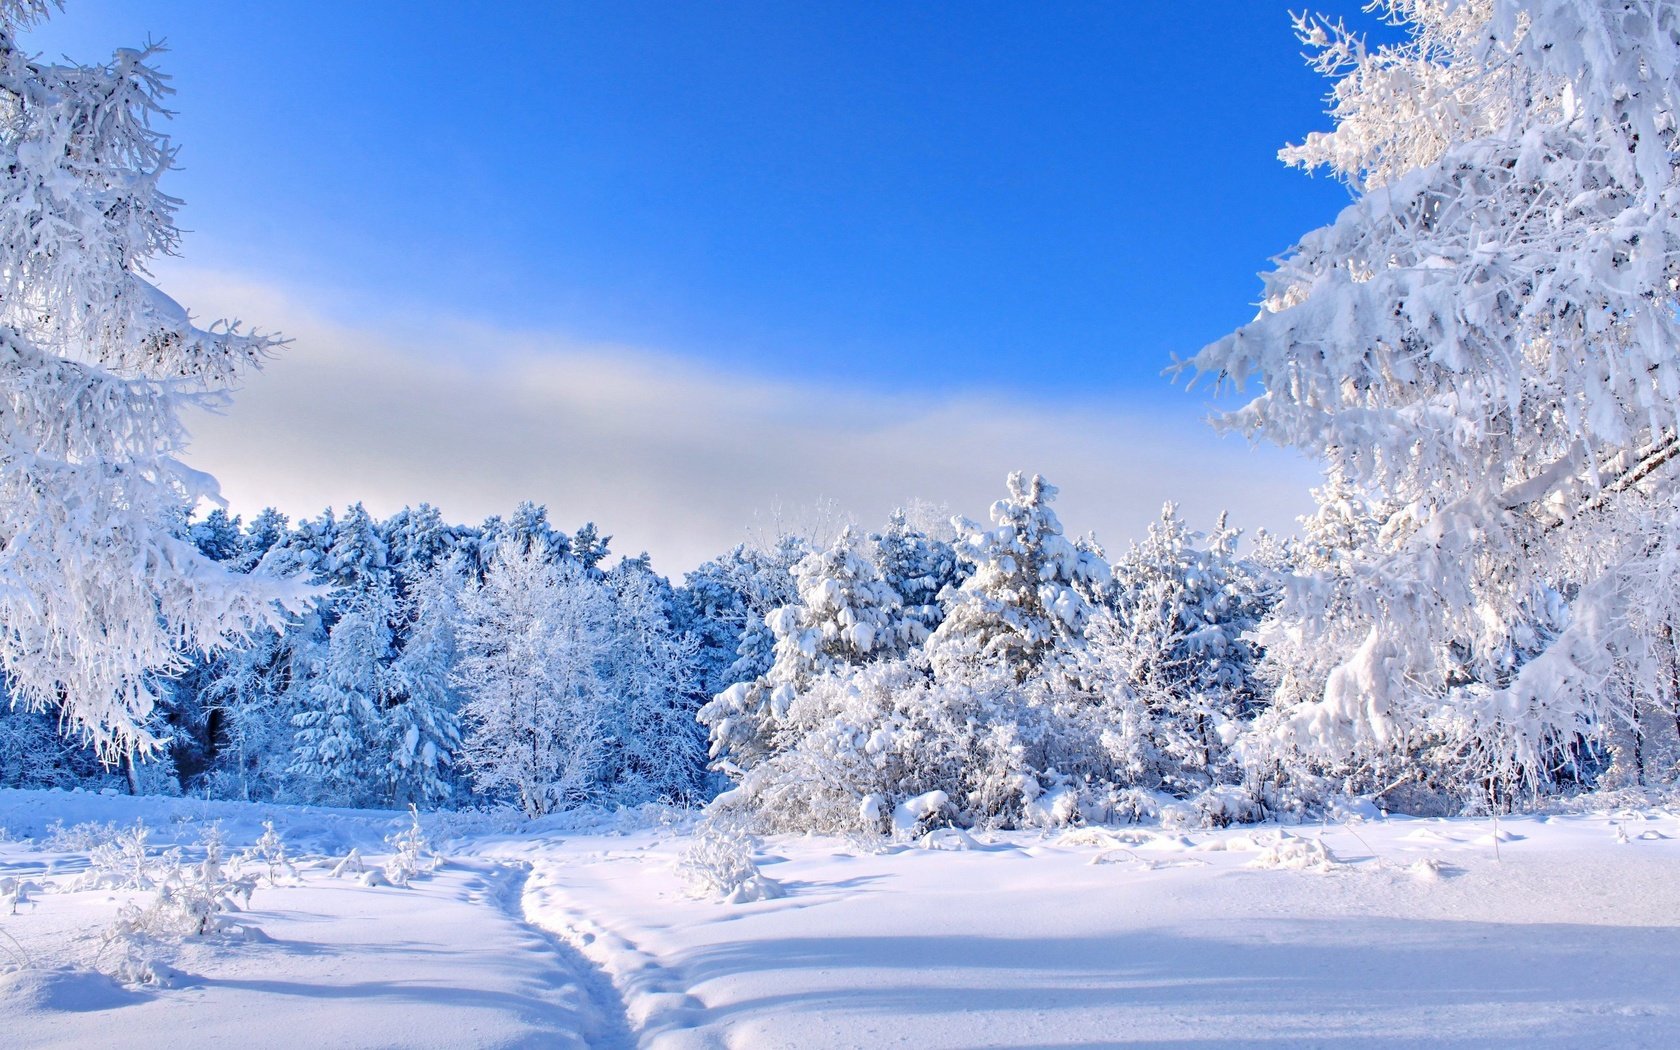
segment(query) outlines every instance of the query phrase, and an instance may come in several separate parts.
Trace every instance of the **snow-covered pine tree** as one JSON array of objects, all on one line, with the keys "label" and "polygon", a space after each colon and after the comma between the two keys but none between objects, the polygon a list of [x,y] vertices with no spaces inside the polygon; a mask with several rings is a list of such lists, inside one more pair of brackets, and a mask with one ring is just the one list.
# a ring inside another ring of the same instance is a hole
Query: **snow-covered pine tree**
[{"label": "snow-covered pine tree", "polygon": [[246,528],[239,555],[233,562],[233,567],[238,571],[248,573],[256,569],[270,551],[285,541],[289,532],[289,522],[287,516],[272,508],[265,508]]},{"label": "snow-covered pine tree", "polygon": [[608,704],[600,672],[610,644],[610,607],[603,586],[573,561],[551,562],[539,545],[506,544],[493,557],[482,583],[469,583],[460,596],[454,683],[468,697],[461,714],[468,731],[462,753],[476,788],[482,794],[512,796],[529,816],[537,816],[586,801],[598,793],[605,734],[601,722]]},{"label": "snow-covered pine tree", "polygon": [[947,587],[958,585],[962,579],[955,550],[950,542],[929,536],[925,531],[910,524],[905,509],[893,511],[885,530],[869,537],[874,565],[882,580],[900,596],[903,604],[902,624],[907,632],[904,642],[917,647],[938,627],[944,616],[938,599]]},{"label": "snow-covered pine tree", "polygon": [[391,589],[391,557],[389,544],[380,526],[361,503],[357,502],[348,508],[343,518],[336,521],[325,569],[327,581],[347,599],[357,594],[378,588]]},{"label": "snow-covered pine tree", "polygon": [[702,696],[695,638],[676,632],[671,621],[673,594],[669,584],[652,571],[647,556],[623,560],[606,574],[605,582],[612,599],[610,654],[604,674],[607,694],[613,701],[610,730],[615,740],[608,757],[607,790],[623,804],[650,801],[684,803],[700,799],[707,778],[704,736],[695,716]]},{"label": "snow-covered pine tree", "polygon": [[492,554],[506,544],[534,548],[547,560],[556,561],[566,556],[570,550],[570,540],[550,524],[546,506],[526,500],[520,503],[507,519],[492,518],[485,524],[484,541],[491,545]]},{"label": "snow-covered pine tree", "polygon": [[386,763],[383,757],[391,751],[386,739],[385,713],[396,689],[390,667],[394,655],[391,623],[397,612],[388,579],[376,575],[364,588],[351,592],[348,603],[329,633],[322,661],[313,669],[304,708],[292,716],[297,735],[291,772],[298,792],[308,801],[334,805],[365,806],[384,803]]},{"label": "snow-covered pine tree", "polygon": [[355,503],[334,526],[331,545],[319,567],[332,589],[325,601],[326,643],[313,663],[303,705],[291,719],[297,730],[291,774],[297,791],[310,800],[327,804],[368,805],[383,801],[385,755],[391,751],[385,720],[396,693],[390,667],[396,656],[398,604],[388,545],[380,526],[360,503]]},{"label": "snow-covered pine tree", "polygon": [[202,518],[191,523],[187,530],[188,537],[204,556],[218,562],[227,563],[236,562],[244,548],[245,538],[240,517],[230,516],[224,508],[216,507]]},{"label": "snow-covered pine tree", "polygon": [[611,536],[601,534],[593,522],[586,522],[569,541],[569,553],[588,573],[598,576],[602,573],[600,566],[610,554]]},{"label": "snow-covered pine tree", "polygon": [[728,555],[707,561],[686,575],[683,585],[674,592],[673,621],[679,631],[694,641],[701,695],[711,697],[735,683],[731,671],[736,661],[748,614],[743,594],[735,585]]},{"label": "snow-covered pine tree", "polygon": [[444,523],[439,511],[428,503],[422,503],[414,509],[404,507],[382,525],[389,546],[390,566],[398,576],[399,592],[406,595],[409,586],[450,560],[456,545],[456,530]]},{"label": "snow-covered pine tree", "polygon": [[1135,545],[1114,564],[1114,604],[1091,618],[1079,664],[1086,687],[1096,695],[1102,752],[1115,771],[1132,785],[1185,797],[1237,776],[1228,766],[1232,744],[1259,701],[1260,684],[1253,674],[1256,652],[1248,638],[1272,599],[1273,582],[1237,555],[1238,533],[1221,517],[1213,533],[1205,537],[1187,528],[1170,501],[1141,543]]},{"label": "snow-covered pine tree", "polygon": [[974,569],[946,601],[945,619],[926,641],[925,654],[937,678],[958,679],[1002,675],[1021,683],[1063,665],[1079,648],[1091,607],[1087,597],[1110,571],[1092,549],[1078,547],[1063,535],[1061,524],[1050,506],[1058,489],[1035,474],[1029,481],[1019,471],[1008,476],[1009,496],[991,507],[992,528],[987,529],[966,520],[959,523],[958,555]]},{"label": "snow-covered pine tree", "polygon": [[93,743],[107,759],[159,747],[148,726],[160,677],[179,669],[185,651],[224,647],[253,625],[278,623],[274,600],[295,598],[291,588],[249,580],[202,556],[175,527],[184,509],[214,492],[214,482],[177,459],[187,437],[180,416],[187,406],[219,400],[243,372],[277,349],[278,341],[224,324],[204,331],[144,277],[147,260],[177,250],[176,202],[158,189],[175,151],[158,124],[169,87],[152,63],[157,49],[118,50],[104,66],[54,65],[33,60],[16,35],[49,12],[39,0],[5,0],[0,6],[0,393],[7,417],[0,448],[0,657],[15,702],[60,712],[63,726]]},{"label": "snow-covered pine tree", "polygon": [[770,668],[753,680],[732,685],[701,709],[700,720],[710,729],[712,755],[744,769],[778,748],[778,732],[801,733],[802,727],[781,726],[795,697],[820,676],[872,661],[903,655],[915,631],[903,619],[901,597],[881,579],[873,564],[858,551],[859,538],[848,525],[829,548],[806,555],[790,569],[797,600],[767,614],[764,620],[772,637],[773,657]]},{"label": "snow-covered pine tree", "polygon": [[[1294,165],[1326,168],[1349,184],[1356,197],[1333,224],[1307,234],[1266,278],[1263,310],[1253,322],[1200,352],[1191,367],[1222,382],[1258,379],[1266,393],[1224,420],[1226,426],[1312,451],[1383,509],[1375,543],[1354,559],[1342,624],[1322,636],[1331,668],[1319,693],[1297,705],[1291,724],[1323,754],[1411,747],[1417,735],[1450,734],[1482,761],[1484,782],[1543,789],[1578,737],[1673,705],[1674,627],[1680,616],[1680,517],[1674,480],[1680,445],[1680,5],[1664,0],[1391,0],[1382,6],[1408,38],[1373,49],[1337,25],[1302,17],[1297,26],[1319,69],[1336,79],[1330,130],[1282,153]],[[1566,626],[1548,639],[1531,630],[1539,607],[1558,593],[1571,595]],[[1309,588],[1290,614],[1305,625],[1323,619]]]},{"label": "snow-covered pine tree", "polygon": [[[411,579],[402,606],[401,652],[391,666],[392,698],[386,721],[390,752],[385,768],[392,804],[435,806],[450,800],[460,789],[453,767],[462,746],[459,694],[450,680],[456,656],[455,625],[458,616],[457,599],[464,582],[462,570],[450,562],[437,562]],[[404,571],[414,572],[422,560],[410,554],[402,563]]]}]

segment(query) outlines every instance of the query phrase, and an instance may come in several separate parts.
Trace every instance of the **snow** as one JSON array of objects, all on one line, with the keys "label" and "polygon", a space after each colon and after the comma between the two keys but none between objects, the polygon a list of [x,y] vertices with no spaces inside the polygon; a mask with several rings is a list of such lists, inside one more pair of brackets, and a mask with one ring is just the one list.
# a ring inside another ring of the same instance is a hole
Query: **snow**
[{"label": "snow", "polygon": [[[441,863],[403,888],[330,873],[352,849],[381,871],[406,814],[48,792],[0,791],[0,877],[40,886],[0,921],[0,1030],[8,1047],[103,1046],[118,1029],[132,1046],[290,1045],[351,1046],[945,1047],[1147,1045],[1666,1046],[1678,1020],[1668,976],[1680,962],[1680,813],[1662,808],[1490,819],[1355,819],[1345,824],[1169,832],[1145,826],[1005,833],[934,831],[915,843],[809,836],[742,837],[745,864],[783,888],[784,897],[735,903],[691,896],[681,863],[703,832],[675,811],[647,810],[594,819],[436,815],[423,820]],[[143,819],[153,847],[190,846],[215,823],[235,850],[255,843],[271,820],[298,872],[260,881],[247,911],[232,917],[256,934],[185,939],[161,958],[166,984],[121,985],[100,971],[99,935],[134,891],[84,889],[93,822],[125,828]]]}]

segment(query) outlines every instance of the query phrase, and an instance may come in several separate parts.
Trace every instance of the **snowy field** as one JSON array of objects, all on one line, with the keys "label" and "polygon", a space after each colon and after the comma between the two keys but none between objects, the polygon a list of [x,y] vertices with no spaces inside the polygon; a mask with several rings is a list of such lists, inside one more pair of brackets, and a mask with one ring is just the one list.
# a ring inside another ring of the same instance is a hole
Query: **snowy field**
[{"label": "snowy field", "polygon": [[[585,828],[502,826],[477,818],[428,819],[424,867],[405,886],[383,884],[406,815],[9,790],[0,794],[0,888],[0,1028],[5,1046],[861,1047],[1330,1046],[1672,1046],[1678,1029],[1672,977],[1680,964],[1680,816],[1662,808],[1510,819],[1486,820],[1373,819],[1326,826],[1173,832],[1124,828],[970,837],[946,830],[910,846],[798,836],[759,841],[753,860],[784,896],[739,905],[694,898],[681,862],[694,837],[683,822],[616,818]],[[158,980],[127,986],[108,977],[131,944],[106,937],[124,901],[150,902],[156,891],[118,888],[125,873],[97,843],[140,819],[148,828],[146,871],[176,842],[190,864],[207,827],[217,826],[233,854],[253,848],[271,819],[287,853],[228,865],[256,881],[247,907],[209,936],[150,936],[141,946]],[[333,871],[355,849],[366,869]]]}]

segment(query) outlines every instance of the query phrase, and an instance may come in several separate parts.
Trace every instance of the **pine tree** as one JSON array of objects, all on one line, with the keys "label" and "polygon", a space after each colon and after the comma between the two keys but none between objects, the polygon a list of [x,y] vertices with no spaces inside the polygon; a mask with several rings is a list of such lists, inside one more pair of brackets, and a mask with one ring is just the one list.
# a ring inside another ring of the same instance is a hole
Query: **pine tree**
[{"label": "pine tree", "polygon": [[672,592],[668,583],[653,573],[645,556],[621,562],[605,575],[613,603],[609,662],[605,673],[607,692],[615,704],[609,721],[616,740],[611,756],[611,787],[614,795],[625,804],[649,801],[686,802],[698,799],[704,790],[706,751],[696,714],[700,698],[696,640],[676,632],[671,621]]},{"label": "pine tree", "polygon": [[[450,681],[456,655],[455,632],[458,593],[463,585],[462,571],[450,563],[438,563],[412,581],[404,606],[401,651],[390,669],[393,693],[386,732],[392,748],[385,768],[392,803],[434,806],[450,800],[459,790],[453,768],[461,749],[460,696]],[[404,568],[412,569],[419,559],[406,559]]]},{"label": "pine tree", "polygon": [[175,151],[158,127],[167,80],[151,65],[157,49],[119,50],[105,66],[61,66],[37,62],[18,44],[17,33],[47,15],[46,3],[12,0],[0,5],[0,294],[0,382],[8,409],[0,451],[0,658],[14,699],[33,709],[50,709],[108,759],[160,747],[149,727],[159,680],[182,668],[183,652],[226,647],[250,626],[277,623],[273,599],[294,597],[290,588],[245,579],[202,555],[174,526],[198,499],[215,494],[212,480],[181,465],[184,408],[218,402],[241,374],[278,348],[278,341],[223,324],[206,331],[144,278],[146,262],[179,246],[174,200],[158,189]]},{"label": "pine tree", "polygon": [[304,798],[325,804],[363,806],[384,803],[385,766],[382,756],[390,751],[385,738],[385,713],[397,689],[389,667],[393,659],[392,619],[395,610],[388,584],[377,577],[364,589],[356,592],[329,634],[323,658],[313,669],[305,707],[291,718],[296,730],[295,757],[290,770]]},{"label": "pine tree", "polygon": [[1102,749],[1130,784],[1186,796],[1237,776],[1227,768],[1233,743],[1260,701],[1261,687],[1253,669],[1257,654],[1249,637],[1272,600],[1273,581],[1237,556],[1238,533],[1221,518],[1212,534],[1205,537],[1189,529],[1169,502],[1145,538],[1114,565],[1115,603],[1092,618],[1079,663],[1084,684],[1096,694],[1100,710]]},{"label": "pine tree", "polygon": [[992,505],[992,529],[964,520],[957,552],[974,570],[948,600],[945,619],[928,640],[924,650],[936,676],[949,680],[1000,674],[1023,683],[1066,662],[1079,647],[1091,607],[1086,595],[1109,570],[1091,550],[1078,548],[1063,536],[1061,525],[1050,505],[1058,490],[1036,475],[1029,482],[1018,471],[1007,479],[1011,496]]},{"label": "pine tree", "polygon": [[385,523],[383,528],[388,540],[391,568],[398,576],[401,589],[405,593],[408,586],[431,573],[450,559],[457,544],[457,531],[443,522],[440,512],[433,506],[423,503],[413,509],[405,507]]},{"label": "pine tree", "polygon": [[930,537],[927,533],[909,524],[905,509],[896,509],[885,530],[870,536],[874,565],[882,580],[900,596],[903,604],[904,643],[914,646],[922,644],[944,619],[939,600],[946,588],[960,584],[962,578],[955,549],[949,542]]},{"label": "pine tree", "polygon": [[771,612],[763,618],[772,638],[773,660],[759,677],[727,688],[700,711],[700,720],[710,728],[712,754],[745,769],[778,748],[777,734],[801,732],[799,727],[782,725],[795,698],[819,676],[874,660],[903,656],[915,631],[905,623],[900,596],[880,578],[872,563],[857,552],[858,538],[848,526],[829,548],[805,556],[789,570],[796,590],[795,601]]}]

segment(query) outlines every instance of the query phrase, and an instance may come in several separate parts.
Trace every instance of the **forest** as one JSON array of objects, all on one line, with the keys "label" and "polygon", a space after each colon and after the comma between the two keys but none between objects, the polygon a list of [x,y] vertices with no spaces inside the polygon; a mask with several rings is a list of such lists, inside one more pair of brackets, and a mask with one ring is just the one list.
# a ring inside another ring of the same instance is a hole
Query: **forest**
[{"label": "forest", "polygon": [[1680,230],[1673,7],[1627,3],[1607,22],[1576,1],[1383,4],[1405,40],[1375,48],[1337,22],[1300,15],[1295,32],[1332,86],[1333,127],[1281,151],[1282,160],[1344,181],[1352,203],[1276,261],[1255,319],[1171,370],[1178,380],[1251,398],[1216,425],[1316,455],[1326,479],[1297,535],[1241,537],[1224,519],[1191,528],[1169,504],[1147,534],[1110,549],[1063,532],[1049,481],[1022,471],[979,520],[900,513],[874,531],[774,535],[724,552],[675,583],[586,523],[566,535],[532,502],[475,527],[450,524],[426,504],[377,520],[360,505],[293,523],[271,510],[245,522],[216,507],[213,481],[182,465],[184,409],[216,403],[285,341],[232,323],[203,328],[145,278],[144,260],[177,250],[176,201],[157,188],[174,149],[159,127],[168,88],[149,51],[123,50],[106,66],[44,65],[13,38],[50,11],[44,1],[5,0],[0,66],[9,172],[0,190],[5,445],[0,454],[0,664],[12,702],[0,719],[0,785],[69,786],[362,807],[513,805],[525,814],[656,801],[739,812],[766,829],[879,830],[910,802],[959,826],[1000,828],[1179,817],[1213,825],[1311,813],[1355,795],[1413,814],[1512,810],[1555,795],[1671,780],[1680,725],[1675,454],[1680,448]]}]

